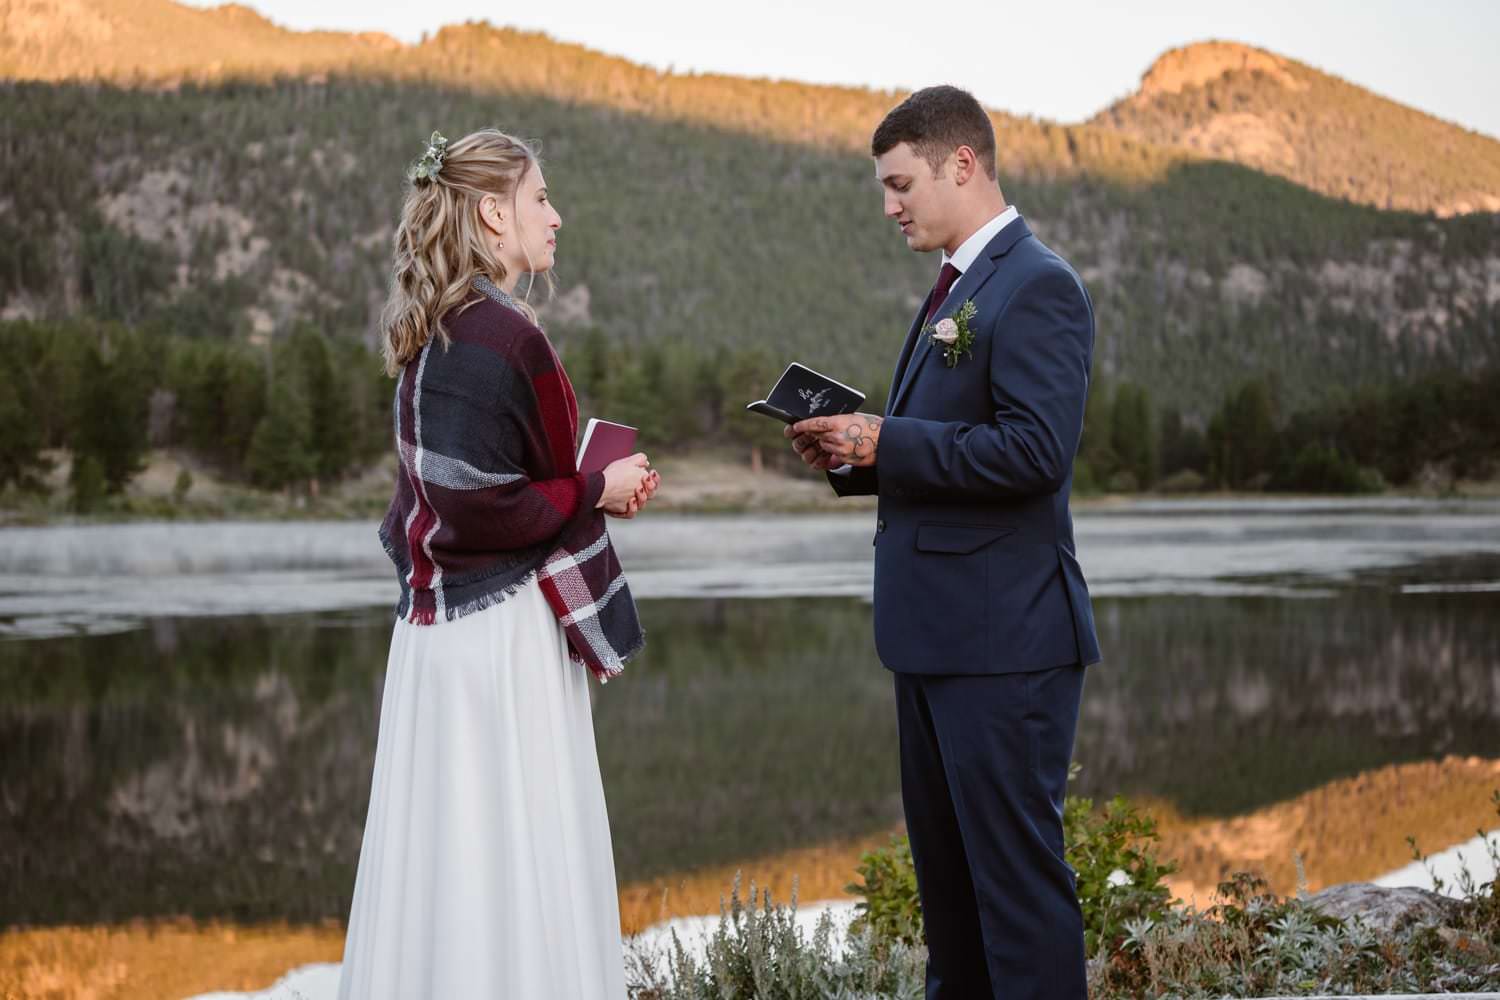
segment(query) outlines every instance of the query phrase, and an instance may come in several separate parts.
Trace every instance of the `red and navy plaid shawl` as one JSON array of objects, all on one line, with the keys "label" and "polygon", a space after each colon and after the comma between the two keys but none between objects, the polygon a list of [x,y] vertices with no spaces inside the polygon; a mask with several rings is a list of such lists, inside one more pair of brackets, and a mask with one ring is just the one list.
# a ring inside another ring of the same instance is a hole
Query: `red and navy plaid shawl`
[{"label": "red and navy plaid shawl", "polygon": [[550,342],[492,282],[478,278],[475,297],[444,317],[451,343],[429,342],[398,378],[395,402],[395,435],[400,462],[395,495],[378,533],[401,578],[398,618],[425,626],[487,608],[525,584],[533,575],[566,632],[572,656],[603,680],[616,675],[645,642],[637,611],[597,503],[604,488],[603,473],[579,474],[575,462],[578,409],[573,389]]}]

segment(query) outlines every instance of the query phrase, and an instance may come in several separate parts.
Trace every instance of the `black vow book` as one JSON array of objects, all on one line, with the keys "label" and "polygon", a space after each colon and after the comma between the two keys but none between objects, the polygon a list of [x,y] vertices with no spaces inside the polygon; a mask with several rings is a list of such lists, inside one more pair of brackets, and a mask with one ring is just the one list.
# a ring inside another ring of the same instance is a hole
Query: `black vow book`
[{"label": "black vow book", "polygon": [[763,414],[790,424],[815,416],[841,415],[856,412],[866,399],[863,393],[794,361],[787,367],[766,398],[747,404],[747,410]]}]

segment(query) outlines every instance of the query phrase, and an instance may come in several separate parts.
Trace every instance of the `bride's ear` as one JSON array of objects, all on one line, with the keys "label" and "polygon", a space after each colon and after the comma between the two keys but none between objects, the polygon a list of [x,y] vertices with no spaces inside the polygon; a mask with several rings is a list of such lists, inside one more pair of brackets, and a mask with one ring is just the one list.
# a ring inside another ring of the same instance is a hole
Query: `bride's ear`
[{"label": "bride's ear", "polygon": [[485,195],[479,203],[479,213],[481,222],[497,237],[503,236],[505,231],[505,217],[497,198],[491,195]]}]

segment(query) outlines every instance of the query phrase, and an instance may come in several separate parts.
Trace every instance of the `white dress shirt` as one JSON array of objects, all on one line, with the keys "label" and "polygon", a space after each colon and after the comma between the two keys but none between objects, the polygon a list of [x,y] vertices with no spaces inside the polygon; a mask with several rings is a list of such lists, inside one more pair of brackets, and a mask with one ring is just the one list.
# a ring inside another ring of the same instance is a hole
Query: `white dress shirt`
[{"label": "white dress shirt", "polygon": [[989,242],[1005,227],[1020,217],[1017,207],[1011,205],[980,228],[967,239],[951,257],[944,251],[942,264],[952,264],[962,274],[966,272]]}]

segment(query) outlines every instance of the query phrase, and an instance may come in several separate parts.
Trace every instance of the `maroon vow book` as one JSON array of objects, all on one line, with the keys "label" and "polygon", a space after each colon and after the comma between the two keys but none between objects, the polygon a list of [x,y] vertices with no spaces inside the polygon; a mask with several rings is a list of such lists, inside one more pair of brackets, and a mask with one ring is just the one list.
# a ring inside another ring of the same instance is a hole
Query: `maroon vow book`
[{"label": "maroon vow book", "polygon": [[612,462],[634,454],[637,428],[596,418],[591,418],[586,427],[579,450],[577,462],[578,472],[585,474],[601,471]]}]

